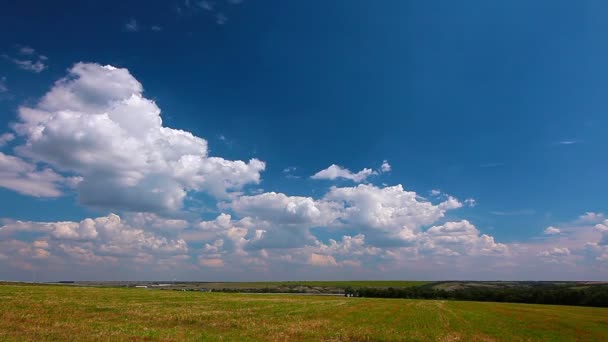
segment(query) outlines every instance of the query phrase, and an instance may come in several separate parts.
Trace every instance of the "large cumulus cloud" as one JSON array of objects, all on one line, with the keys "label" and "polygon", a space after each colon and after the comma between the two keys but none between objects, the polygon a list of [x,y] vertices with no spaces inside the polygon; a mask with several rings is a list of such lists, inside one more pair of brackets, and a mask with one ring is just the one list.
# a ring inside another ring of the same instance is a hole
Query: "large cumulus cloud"
[{"label": "large cumulus cloud", "polygon": [[208,156],[207,141],[188,132],[163,126],[159,108],[154,101],[144,97],[142,84],[125,69],[86,63],[79,63],[69,70],[68,76],[56,82],[49,92],[33,107],[20,107],[19,112],[19,122],[14,125],[14,131],[26,141],[15,149],[21,156],[49,165],[60,172],[81,176],[82,180],[77,187],[81,202],[87,205],[131,211],[174,211],[179,209],[188,191],[204,191],[218,198],[225,198],[233,191],[237,191],[249,183],[260,183],[260,173],[265,167],[265,163],[254,158],[247,162]]}]

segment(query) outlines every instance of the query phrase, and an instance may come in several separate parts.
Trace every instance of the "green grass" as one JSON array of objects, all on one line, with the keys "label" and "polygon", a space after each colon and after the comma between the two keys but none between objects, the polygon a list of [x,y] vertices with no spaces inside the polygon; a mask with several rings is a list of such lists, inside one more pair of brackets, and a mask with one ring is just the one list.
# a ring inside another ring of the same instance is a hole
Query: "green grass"
[{"label": "green grass", "polygon": [[235,294],[170,291],[158,291],[141,289],[50,286],[3,285],[0,289],[0,341],[11,340],[161,340],[166,341],[197,340],[252,341],[324,340],[335,341],[535,341],[608,341],[608,309],[598,308],[516,304],[420,300],[352,298],[318,296]]}]

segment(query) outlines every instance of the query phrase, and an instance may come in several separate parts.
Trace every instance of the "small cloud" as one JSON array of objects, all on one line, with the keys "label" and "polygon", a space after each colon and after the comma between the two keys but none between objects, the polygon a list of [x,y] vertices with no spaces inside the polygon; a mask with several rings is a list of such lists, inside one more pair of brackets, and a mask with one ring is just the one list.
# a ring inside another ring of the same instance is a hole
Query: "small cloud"
[{"label": "small cloud", "polygon": [[3,58],[13,63],[23,70],[31,71],[36,73],[40,73],[48,67],[43,63],[49,59],[43,55],[36,55],[36,51],[32,48],[27,46],[18,46],[18,51],[20,55],[26,55],[31,57],[14,58],[6,54],[2,55]]},{"label": "small cloud", "polygon": [[285,168],[284,168],[282,172],[285,173],[290,173],[296,170],[298,168],[294,166],[289,166]]},{"label": "small cloud", "polygon": [[1,135],[0,136],[0,147],[4,146],[5,145],[9,142],[13,140],[14,140],[15,137],[14,134],[10,133],[5,133]]},{"label": "small cloud", "polygon": [[35,49],[32,48],[28,46],[20,46],[19,49],[19,53],[23,55],[32,55],[35,53]]},{"label": "small cloud", "polygon": [[369,176],[378,174],[377,172],[372,170],[373,169],[366,168],[356,173],[350,171],[350,170],[335,164],[332,164],[327,168],[318,172],[312,176],[311,175],[311,179],[320,180],[334,180],[338,178],[348,179],[356,183],[360,183],[365,181]]},{"label": "small cloud", "polygon": [[389,164],[387,160],[384,160],[380,168],[380,171],[381,173],[390,172],[392,169],[391,165]]},{"label": "small cloud", "polygon": [[579,143],[579,141],[575,140],[563,140],[558,142],[559,145],[571,145]]},{"label": "small cloud", "polygon": [[222,134],[221,134],[217,136],[217,139],[227,146],[229,148],[233,148],[235,142],[224,135]]},{"label": "small cloud", "polygon": [[46,65],[39,60],[40,61],[23,60],[13,59],[13,62],[20,68],[24,70],[31,71],[37,73],[39,73],[46,69]]},{"label": "small cloud", "polygon": [[606,224],[596,224],[594,227],[595,230],[600,232],[603,233],[608,233],[608,222],[603,222]]},{"label": "small cloud", "polygon": [[139,31],[139,27],[137,22],[136,20],[132,18],[124,25],[124,29],[129,32],[137,32]]},{"label": "small cloud", "polygon": [[557,235],[561,234],[561,230],[555,227],[551,226],[550,226],[546,228],[543,233],[546,235]]},{"label": "small cloud", "polygon": [[162,31],[162,27],[155,25],[154,25],[150,27],[150,31],[151,30],[155,32],[159,32]]},{"label": "small cloud", "polygon": [[462,207],[462,203],[456,198],[448,195],[446,200],[438,205],[439,208],[443,210],[455,209],[460,208]]},{"label": "small cloud", "polygon": [[465,205],[466,205],[470,207],[475,207],[477,204],[476,200],[472,198],[469,198],[464,200]]},{"label": "small cloud", "polygon": [[434,197],[438,197],[438,196],[442,195],[442,192],[438,189],[433,189],[430,191],[430,195]]},{"label": "small cloud", "polygon": [[289,166],[285,168],[284,168],[282,172],[288,180],[289,179],[298,179],[301,177],[296,175],[291,174],[298,169],[297,168],[296,166]]}]

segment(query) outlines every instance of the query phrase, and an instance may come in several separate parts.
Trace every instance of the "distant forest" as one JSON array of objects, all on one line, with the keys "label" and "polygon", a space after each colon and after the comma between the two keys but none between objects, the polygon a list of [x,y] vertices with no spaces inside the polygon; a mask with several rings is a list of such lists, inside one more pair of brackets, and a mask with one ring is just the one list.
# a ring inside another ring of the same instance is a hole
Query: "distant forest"
[{"label": "distant forest", "polygon": [[345,296],[384,298],[434,299],[476,301],[545,304],[603,307],[608,307],[608,285],[595,285],[574,287],[563,285],[546,284],[548,285],[537,284],[529,286],[505,287],[472,287],[450,290],[438,289],[432,286],[422,286],[403,288],[345,288]]}]

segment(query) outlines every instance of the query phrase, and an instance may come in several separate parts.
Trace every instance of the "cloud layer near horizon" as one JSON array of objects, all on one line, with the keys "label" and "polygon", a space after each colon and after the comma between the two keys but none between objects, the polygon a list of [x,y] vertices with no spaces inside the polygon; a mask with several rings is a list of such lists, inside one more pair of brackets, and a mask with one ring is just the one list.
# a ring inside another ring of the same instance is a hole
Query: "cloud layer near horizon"
[{"label": "cloud layer near horizon", "polygon": [[[52,222],[15,221],[8,218],[0,222],[0,276],[26,277],[32,271],[43,272],[46,279],[58,276],[91,278],[87,270],[97,269],[102,278],[123,278],[128,276],[168,278],[180,274],[181,279],[244,279],[258,273],[259,279],[348,277],[377,278],[498,278],[513,278],[539,270],[538,277],[552,277],[567,268],[571,276],[581,276],[604,270],[608,256],[608,223],[601,214],[588,213],[575,224],[538,231],[543,240],[525,243],[501,243],[468,220],[454,214],[464,206],[458,198],[437,192],[433,202],[400,185],[378,186],[368,183],[350,187],[333,186],[317,198],[274,192],[245,195],[246,186],[259,184],[266,164],[255,158],[248,161],[230,160],[208,154],[207,141],[188,132],[163,126],[159,106],[144,96],[142,84],[125,69],[89,63],[78,63],[44,95],[36,105],[20,107],[18,120],[12,127],[16,135],[13,155],[0,152],[0,186],[33,197],[55,197],[76,191],[80,203],[109,214],[78,221]],[[366,182],[370,176],[391,171],[391,166],[385,160],[378,170],[364,169],[356,174],[335,164],[313,175],[313,179],[335,180],[342,178],[358,183]],[[203,192],[215,201],[216,219],[182,218],[186,195]],[[474,199],[466,199],[465,204],[474,205]],[[576,269],[584,261],[585,269]]]}]

